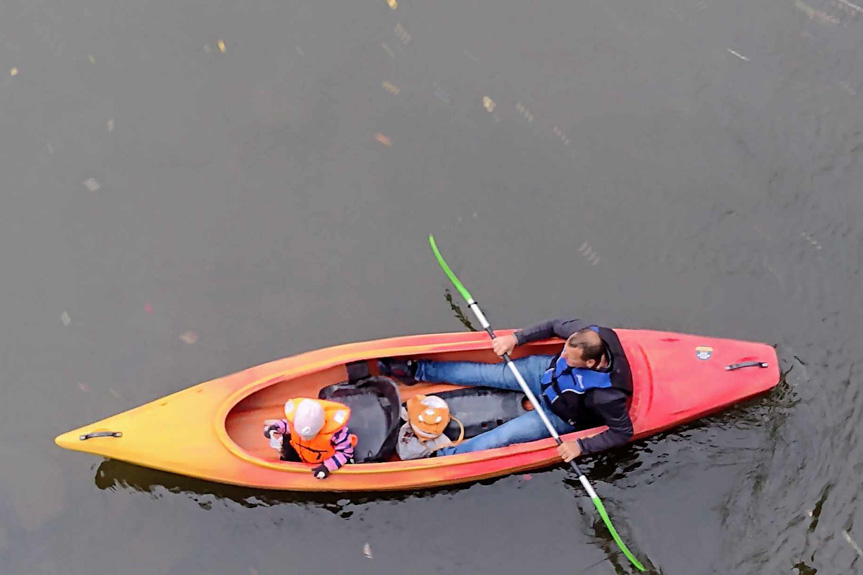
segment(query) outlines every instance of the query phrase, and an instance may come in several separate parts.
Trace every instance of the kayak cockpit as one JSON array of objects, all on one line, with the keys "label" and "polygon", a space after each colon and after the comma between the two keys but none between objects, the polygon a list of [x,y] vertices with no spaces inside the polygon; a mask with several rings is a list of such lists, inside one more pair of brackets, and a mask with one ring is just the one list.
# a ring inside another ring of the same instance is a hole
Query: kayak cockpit
[{"label": "kayak cockpit", "polygon": [[[435,394],[446,400],[452,413],[464,426],[464,438],[469,438],[494,428],[533,409],[521,391],[504,391],[487,388],[425,383],[408,386],[389,379],[372,375],[367,386],[346,381],[347,370],[344,364],[293,378],[277,381],[252,393],[234,406],[228,413],[225,424],[227,434],[238,447],[253,457],[267,461],[278,461],[279,455],[269,444],[263,433],[265,420],[283,418],[284,403],[289,399],[299,397],[329,399],[347,404],[352,410],[350,429],[359,439],[354,453],[358,463],[375,463],[399,461],[395,451],[395,439],[399,427],[404,423],[400,417],[400,409],[404,401],[417,394]],[[446,353],[446,360],[488,361],[494,357],[490,352]],[[457,423],[453,420],[444,432],[452,439],[458,437],[460,430]],[[366,360],[368,373],[377,374],[376,360]],[[546,346],[531,346],[533,353],[549,353]]]},{"label": "kayak cockpit", "polygon": [[[351,408],[350,431],[359,438],[355,450],[356,463],[376,463],[399,460],[395,452],[395,442],[398,430],[403,423],[400,412],[404,399],[403,394],[432,393],[446,400],[452,413],[464,425],[464,437],[469,438],[496,427],[526,412],[527,401],[523,393],[482,388],[462,388],[445,384],[420,384],[408,387],[400,385],[387,378],[374,377],[358,386],[344,382],[328,385],[312,396],[344,403]],[[263,435],[264,420],[281,418],[282,403],[266,406],[255,397],[255,408],[235,409],[229,413],[226,427],[229,437],[242,449],[256,457],[272,461],[280,458]],[[443,432],[452,439],[458,438],[460,427],[453,420]]]}]

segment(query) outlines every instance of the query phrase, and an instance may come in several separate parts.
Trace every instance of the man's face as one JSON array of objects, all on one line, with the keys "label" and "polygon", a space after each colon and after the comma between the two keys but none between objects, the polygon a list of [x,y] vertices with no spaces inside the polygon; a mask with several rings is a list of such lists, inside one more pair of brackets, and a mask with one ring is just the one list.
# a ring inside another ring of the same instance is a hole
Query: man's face
[{"label": "man's face", "polygon": [[582,356],[582,349],[577,347],[571,347],[567,342],[564,346],[562,356],[569,367],[583,369],[593,369],[596,363],[595,360],[591,360],[585,361]]}]

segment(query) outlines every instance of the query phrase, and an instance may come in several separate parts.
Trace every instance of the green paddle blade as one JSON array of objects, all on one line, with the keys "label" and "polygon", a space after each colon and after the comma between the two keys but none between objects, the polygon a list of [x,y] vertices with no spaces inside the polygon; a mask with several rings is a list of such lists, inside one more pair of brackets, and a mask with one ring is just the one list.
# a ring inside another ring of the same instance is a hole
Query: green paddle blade
[{"label": "green paddle blade", "polygon": [[441,267],[445,273],[459,292],[469,303],[473,301],[473,298],[461,282],[450,268],[440,253],[436,245],[433,235],[429,235],[429,241],[431,248],[435,255]]},{"label": "green paddle blade", "polygon": [[645,570],[644,566],[634,557],[620,537],[613,525],[601,501],[598,497],[594,497],[592,500],[597,510],[618,546],[625,555],[638,570],[644,572]]}]

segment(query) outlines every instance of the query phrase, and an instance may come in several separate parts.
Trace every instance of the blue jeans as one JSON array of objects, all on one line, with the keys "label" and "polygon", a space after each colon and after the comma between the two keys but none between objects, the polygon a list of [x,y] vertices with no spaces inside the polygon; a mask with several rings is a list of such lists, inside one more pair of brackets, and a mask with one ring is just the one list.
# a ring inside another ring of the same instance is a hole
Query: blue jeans
[{"label": "blue jeans", "polygon": [[[515,377],[504,362],[493,364],[466,362],[450,362],[423,360],[419,362],[416,379],[429,382],[443,382],[471,386],[482,386],[506,390],[521,390]],[[464,453],[501,447],[516,443],[530,442],[551,436],[535,410],[513,419],[496,428],[481,434],[464,442],[457,446],[444,448],[437,452],[438,456]],[[533,355],[513,361],[535,396],[539,397],[541,393],[540,378],[551,362],[552,356]],[[574,428],[546,409],[545,413],[558,434],[571,433]]]}]

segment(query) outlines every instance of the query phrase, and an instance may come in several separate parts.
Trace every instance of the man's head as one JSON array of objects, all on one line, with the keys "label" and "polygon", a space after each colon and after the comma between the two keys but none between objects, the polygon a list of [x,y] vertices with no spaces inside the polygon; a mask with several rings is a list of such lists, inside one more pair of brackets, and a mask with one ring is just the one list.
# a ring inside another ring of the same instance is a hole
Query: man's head
[{"label": "man's head", "polygon": [[561,357],[563,357],[569,367],[585,369],[598,369],[603,358],[604,346],[602,341],[598,334],[592,328],[585,328],[575,333],[569,337],[564,345]]}]

